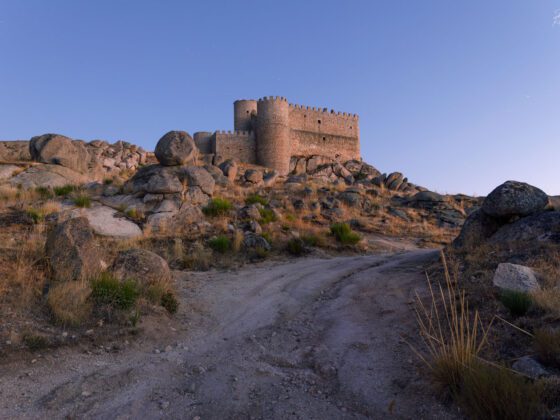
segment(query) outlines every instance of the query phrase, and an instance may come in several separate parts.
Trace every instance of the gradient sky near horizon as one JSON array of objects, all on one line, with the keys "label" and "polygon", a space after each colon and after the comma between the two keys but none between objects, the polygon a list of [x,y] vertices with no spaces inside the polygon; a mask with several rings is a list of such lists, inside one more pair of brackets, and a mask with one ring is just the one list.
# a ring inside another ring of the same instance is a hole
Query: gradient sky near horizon
[{"label": "gradient sky near horizon", "polygon": [[345,0],[144,1],[140,0],[0,0],[0,139],[24,139],[50,131],[82,139],[128,140],[152,150],[160,136],[174,128],[190,132],[233,128],[233,100],[274,95],[285,96],[291,102],[360,114],[362,158],[385,172],[401,171],[413,182],[441,192],[484,195],[508,178],[537,184],[549,194],[560,194],[560,0]]}]

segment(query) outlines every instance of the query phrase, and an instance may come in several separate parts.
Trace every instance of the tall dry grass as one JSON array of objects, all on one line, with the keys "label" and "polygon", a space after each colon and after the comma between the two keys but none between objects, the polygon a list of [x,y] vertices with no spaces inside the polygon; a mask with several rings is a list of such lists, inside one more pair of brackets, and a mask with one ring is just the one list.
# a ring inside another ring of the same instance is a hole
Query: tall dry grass
[{"label": "tall dry grass", "polygon": [[444,268],[444,284],[439,283],[434,287],[429,277],[427,279],[430,295],[428,305],[417,294],[417,302],[416,313],[419,330],[424,346],[424,351],[413,349],[430,370],[436,382],[440,385],[453,391],[458,389],[462,380],[465,370],[472,366],[479,358],[480,353],[486,344],[490,325],[484,326],[477,310],[471,313],[464,291],[458,289],[458,279],[451,276],[445,255],[442,250],[441,257]]}]

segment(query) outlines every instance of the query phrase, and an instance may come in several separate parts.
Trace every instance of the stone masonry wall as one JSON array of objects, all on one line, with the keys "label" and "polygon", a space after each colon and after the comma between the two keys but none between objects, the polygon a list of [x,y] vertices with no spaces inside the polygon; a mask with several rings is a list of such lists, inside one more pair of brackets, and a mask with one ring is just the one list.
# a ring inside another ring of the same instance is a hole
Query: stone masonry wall
[{"label": "stone masonry wall", "polygon": [[238,159],[239,161],[253,164],[256,163],[256,148],[254,132],[242,131],[227,132],[223,131],[219,132],[217,131],[213,137],[213,148],[212,152],[223,160],[228,159]]}]

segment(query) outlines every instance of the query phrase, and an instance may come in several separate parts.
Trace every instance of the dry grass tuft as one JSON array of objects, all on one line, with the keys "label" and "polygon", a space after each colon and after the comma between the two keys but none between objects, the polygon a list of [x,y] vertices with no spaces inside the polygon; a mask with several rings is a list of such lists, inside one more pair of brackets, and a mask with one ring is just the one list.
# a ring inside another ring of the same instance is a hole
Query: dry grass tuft
[{"label": "dry grass tuft", "polygon": [[436,382],[443,387],[449,389],[454,392],[459,389],[465,370],[477,362],[482,349],[487,342],[488,327],[483,326],[478,311],[471,314],[464,292],[457,289],[457,278],[451,276],[444,253],[442,251],[441,256],[444,267],[445,286],[440,283],[434,291],[429,277],[430,303],[428,307],[417,295],[417,319],[421,336],[426,349],[427,354],[415,351],[431,371]]},{"label": "dry grass tuft", "polygon": [[91,315],[92,306],[89,300],[91,293],[91,288],[88,282],[84,281],[72,281],[70,282],[65,282],[54,285],[49,291],[47,299],[48,306],[56,322],[65,325],[77,326],[83,323]]}]

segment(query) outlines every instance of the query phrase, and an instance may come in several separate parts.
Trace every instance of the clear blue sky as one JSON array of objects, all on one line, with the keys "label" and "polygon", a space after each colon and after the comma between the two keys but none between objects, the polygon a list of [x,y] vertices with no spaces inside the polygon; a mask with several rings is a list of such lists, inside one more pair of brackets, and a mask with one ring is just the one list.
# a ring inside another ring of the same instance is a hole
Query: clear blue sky
[{"label": "clear blue sky", "polygon": [[360,114],[362,156],[382,171],[400,170],[413,182],[441,192],[487,193],[495,186],[508,179],[524,180],[539,186],[550,194],[560,194],[560,0],[339,0],[165,1],[117,0],[0,0],[0,139],[20,139],[51,131],[82,139],[130,140],[151,150],[164,132],[173,129],[195,131],[233,128],[232,103],[235,99],[273,95],[286,96],[290,102],[331,108]]}]

